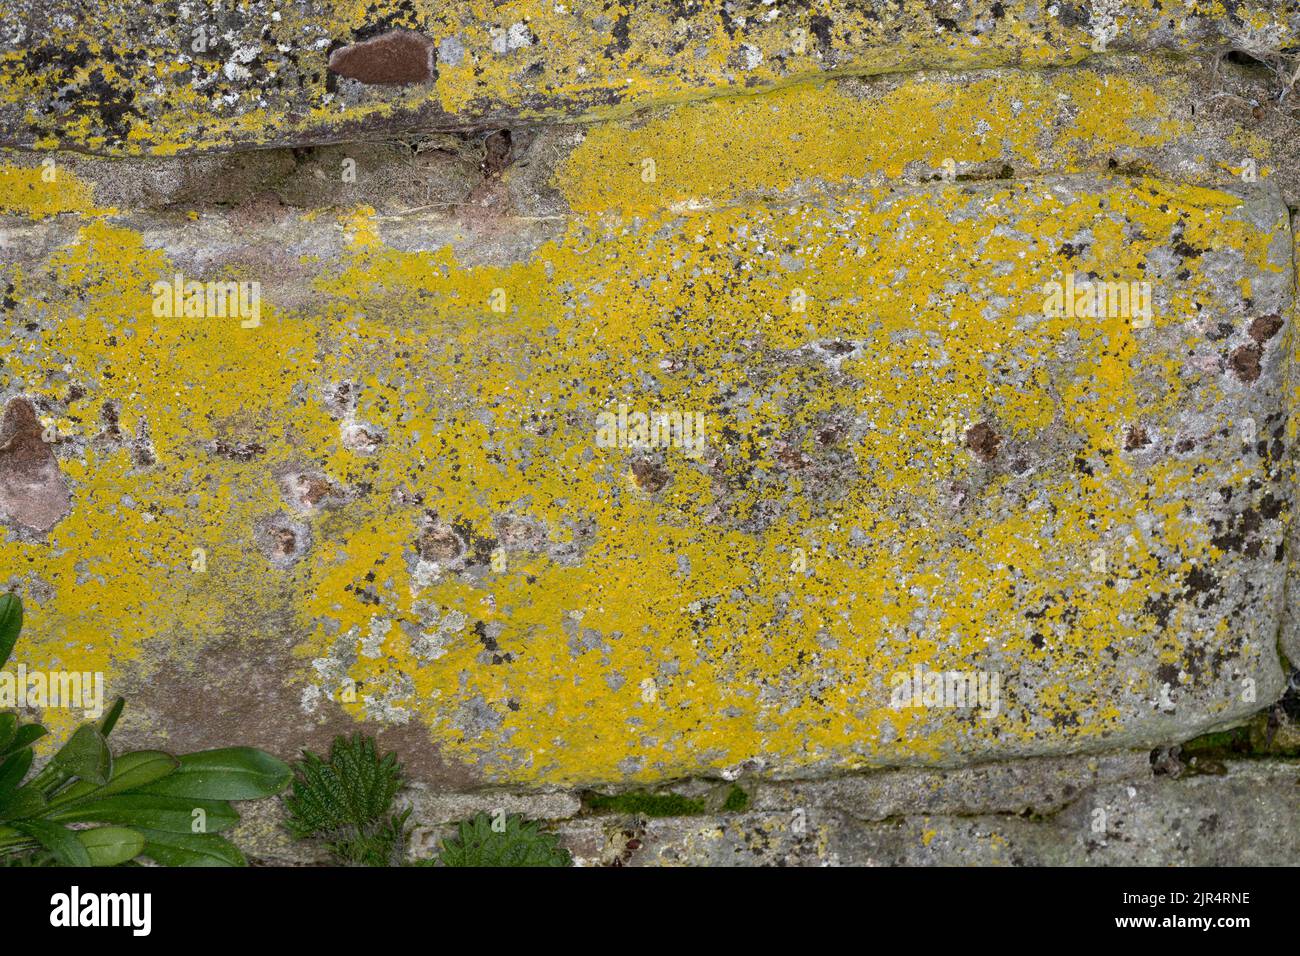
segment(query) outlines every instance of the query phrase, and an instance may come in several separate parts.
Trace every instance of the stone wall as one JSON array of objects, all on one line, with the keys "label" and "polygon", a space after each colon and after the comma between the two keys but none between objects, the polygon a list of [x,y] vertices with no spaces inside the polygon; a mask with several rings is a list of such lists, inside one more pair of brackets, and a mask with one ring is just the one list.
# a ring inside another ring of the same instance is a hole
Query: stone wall
[{"label": "stone wall", "polygon": [[[865,0],[821,4],[643,2],[612,6],[542,3],[220,5],[0,0],[0,582],[25,595],[28,666],[99,671],[130,706],[118,733],[130,744],[186,749],[246,743],[289,757],[359,727],[399,753],[411,777],[417,855],[467,812],[501,807],[553,822],[581,863],[1294,863],[1300,831],[1300,675],[1293,583],[1295,230],[1300,3]],[[311,863],[315,850],[288,842],[271,806],[251,808],[241,840],[261,862]],[[592,794],[677,793],[692,811],[668,817],[600,809]],[[50,710],[46,722],[64,730],[81,715]]]}]

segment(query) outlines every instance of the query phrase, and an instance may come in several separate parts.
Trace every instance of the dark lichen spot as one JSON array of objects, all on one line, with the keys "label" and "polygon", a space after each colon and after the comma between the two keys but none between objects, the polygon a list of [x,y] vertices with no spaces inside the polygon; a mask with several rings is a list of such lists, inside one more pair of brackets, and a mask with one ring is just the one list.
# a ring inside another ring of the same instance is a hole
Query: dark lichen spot
[{"label": "dark lichen spot", "polygon": [[991,462],[996,458],[1002,439],[988,423],[980,423],[971,427],[966,433],[966,444],[982,461]]},{"label": "dark lichen spot", "polygon": [[1131,425],[1126,429],[1123,448],[1127,451],[1131,451],[1151,445],[1151,440],[1145,427],[1141,425]]},{"label": "dark lichen spot", "polygon": [[1231,353],[1228,362],[1229,367],[1239,380],[1245,383],[1253,383],[1259,378],[1261,371],[1260,363],[1261,351],[1259,344],[1241,345]]},{"label": "dark lichen spot", "polygon": [[1253,320],[1249,328],[1249,335],[1256,342],[1262,344],[1276,334],[1283,322],[1279,314],[1271,314],[1257,317]]},{"label": "dark lichen spot", "polygon": [[211,444],[210,449],[212,453],[220,457],[242,462],[248,462],[253,460],[266,452],[266,446],[256,442],[240,443],[217,439]]},{"label": "dark lichen spot", "polygon": [[1156,676],[1159,681],[1171,687],[1176,687],[1179,683],[1180,670],[1175,664],[1163,664],[1156,668]]},{"label": "dark lichen spot", "polygon": [[634,478],[638,487],[652,494],[662,489],[670,479],[669,473],[663,466],[651,461],[643,459],[634,459],[631,464],[631,468]]}]

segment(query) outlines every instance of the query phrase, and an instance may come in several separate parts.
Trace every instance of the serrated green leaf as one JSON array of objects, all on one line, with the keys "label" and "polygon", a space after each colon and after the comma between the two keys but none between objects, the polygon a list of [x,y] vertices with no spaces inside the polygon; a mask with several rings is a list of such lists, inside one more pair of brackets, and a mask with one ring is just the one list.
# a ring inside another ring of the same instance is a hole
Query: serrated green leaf
[{"label": "serrated green leaf", "polygon": [[527,821],[515,814],[506,817],[502,831],[494,830],[491,818],[480,812],[473,819],[459,823],[457,835],[442,842],[441,864],[450,867],[562,867],[572,865],[572,857],[559,843],[555,834],[543,832],[536,821]]},{"label": "serrated green leaf", "polygon": [[48,819],[59,822],[100,822],[184,834],[193,833],[197,820],[203,828],[197,832],[215,833],[228,829],[238,823],[239,815],[227,801],[154,795],[142,793],[126,793],[118,795],[92,799],[48,814]]},{"label": "serrated green leaf", "polygon": [[10,593],[0,596],[0,667],[4,666],[8,661],[20,633],[23,621],[23,611],[21,599],[17,595]]},{"label": "serrated green leaf", "polygon": [[403,782],[402,769],[394,753],[380,756],[373,739],[359,733],[350,738],[341,735],[332,742],[328,762],[308,750],[294,766],[295,774],[292,793],[284,800],[288,815],[287,826],[292,834],[299,837],[330,835],[349,828],[363,832],[381,827]]},{"label": "serrated green leaf", "polygon": [[97,784],[106,784],[112,775],[112,757],[105,739],[96,727],[89,725],[81,725],[51,760],[51,765],[68,775]]},{"label": "serrated green leaf", "polygon": [[68,866],[91,866],[90,853],[78,838],[75,832],[60,825],[43,820],[32,820],[15,821],[10,825],[16,830],[32,838],[52,854],[60,864]]},{"label": "serrated green leaf", "polygon": [[90,798],[97,799],[148,785],[167,776],[180,767],[180,761],[170,754],[160,751],[133,751],[120,756],[115,760],[111,777],[106,785],[98,785],[85,781],[79,781],[62,791],[51,803],[52,807],[61,807]]},{"label": "serrated green leaf", "polygon": [[256,748],[237,747],[205,751],[179,757],[180,766],[167,777],[137,789],[133,792],[200,799],[225,800],[245,800],[260,799],[278,794],[287,786],[292,775],[289,765]]},{"label": "serrated green leaf", "polygon": [[240,851],[222,837],[214,834],[179,834],[153,830],[139,830],[145,841],[144,855],[165,866],[245,866],[246,862]]},{"label": "serrated green leaf", "polygon": [[92,866],[103,867],[115,866],[128,862],[144,852],[146,844],[143,835],[131,829],[120,827],[100,827],[86,830],[76,831],[76,836],[86,850]]}]

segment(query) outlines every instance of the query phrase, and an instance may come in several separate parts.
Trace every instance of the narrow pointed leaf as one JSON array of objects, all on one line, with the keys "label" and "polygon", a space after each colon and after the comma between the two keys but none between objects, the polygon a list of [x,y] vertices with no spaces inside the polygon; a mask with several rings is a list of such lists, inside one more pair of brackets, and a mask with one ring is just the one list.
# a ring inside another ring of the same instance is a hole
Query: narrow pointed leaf
[{"label": "narrow pointed leaf", "polygon": [[18,730],[18,720],[16,715],[11,713],[0,714],[0,754],[4,753],[13,740]]},{"label": "narrow pointed leaf", "polygon": [[98,725],[100,733],[106,738],[109,736],[116,725],[125,707],[125,699],[119,696],[115,700],[107,712],[102,715]]},{"label": "narrow pointed leaf", "polygon": [[289,766],[275,757],[253,748],[239,747],[206,751],[182,756],[177,770],[163,779],[138,789],[134,792],[202,799],[227,800],[244,800],[259,799],[278,794],[287,786],[292,776]]},{"label": "narrow pointed leaf", "polygon": [[138,793],[126,793],[82,802],[50,813],[47,818],[59,822],[100,822],[184,834],[194,833],[196,825],[202,828],[198,832],[216,833],[229,828],[239,822],[239,815],[228,802]]},{"label": "narrow pointed leaf", "polygon": [[0,764],[0,800],[5,799],[18,789],[30,768],[34,759],[31,749],[24,749],[4,759]]},{"label": "narrow pointed leaf", "polygon": [[0,667],[4,666],[8,661],[21,630],[23,619],[23,610],[21,600],[17,595],[11,593],[0,596]]},{"label": "narrow pointed leaf", "polygon": [[68,866],[91,866],[91,860],[86,848],[77,837],[75,832],[57,824],[42,820],[25,820],[12,823],[13,828],[35,840],[51,853],[60,864]]},{"label": "narrow pointed leaf", "polygon": [[1,752],[0,756],[7,756],[23,749],[28,748],[37,740],[46,735],[46,730],[41,724],[27,724],[19,727],[9,745]]}]

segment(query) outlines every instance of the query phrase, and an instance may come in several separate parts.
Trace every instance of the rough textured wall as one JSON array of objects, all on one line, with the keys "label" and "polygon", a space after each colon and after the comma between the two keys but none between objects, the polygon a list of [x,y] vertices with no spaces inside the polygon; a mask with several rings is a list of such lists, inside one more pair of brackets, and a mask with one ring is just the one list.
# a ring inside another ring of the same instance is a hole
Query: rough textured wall
[{"label": "rough textured wall", "polygon": [[[113,5],[2,0],[0,4],[0,398],[0,570],[29,603],[29,665],[99,671],[132,703],[123,735],[183,747],[252,743],[287,756],[360,724],[403,755],[430,827],[477,807],[508,806],[556,821],[583,862],[1289,862],[1297,850],[1295,629],[1287,550],[1293,511],[1295,244],[1298,3],[1189,2],[632,3],[604,8],[549,3]],[[582,790],[672,786],[699,814],[666,821],[590,814]],[[1246,723],[1249,753],[1189,765],[1175,745]],[[302,859],[260,816],[246,830],[265,860]],[[746,788],[745,812],[723,812],[728,780]]]}]

